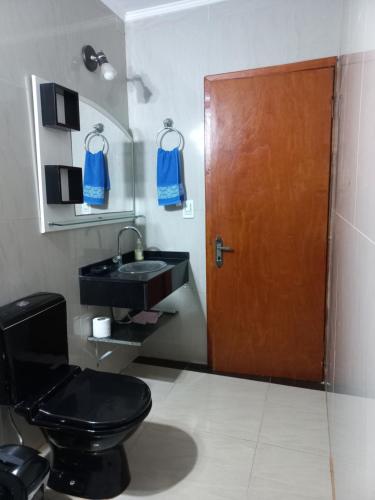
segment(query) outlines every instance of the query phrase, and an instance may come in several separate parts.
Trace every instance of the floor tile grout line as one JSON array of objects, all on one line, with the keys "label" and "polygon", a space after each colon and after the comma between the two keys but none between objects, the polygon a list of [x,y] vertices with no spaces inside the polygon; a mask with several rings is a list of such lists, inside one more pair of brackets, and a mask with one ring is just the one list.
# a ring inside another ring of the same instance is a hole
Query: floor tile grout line
[{"label": "floor tile grout line", "polygon": [[[187,423],[187,425],[182,424],[185,428],[189,428],[190,432],[195,433],[199,433],[199,432],[211,435],[221,436],[238,441],[243,441],[249,443],[257,444],[257,439],[253,439],[245,437],[236,436],[232,434],[228,434],[227,432],[221,430],[219,431],[213,431],[205,429],[198,427],[190,427]],[[170,420],[164,417],[162,420],[157,420],[158,417],[156,415],[151,417],[148,421],[154,423],[165,424],[168,422],[171,426],[179,423],[174,420]],[[157,419],[155,422],[155,418]]]},{"label": "floor tile grout line", "polygon": [[255,462],[256,458],[256,454],[260,445],[265,445],[269,447],[281,449],[280,450],[290,451],[295,453],[299,453],[303,455],[306,455],[317,458],[324,459],[326,460],[328,468],[329,468],[329,456],[318,455],[304,451],[288,448],[280,446],[275,444],[267,443],[263,443],[258,441],[254,452],[254,456],[252,465],[250,471],[250,475],[247,490],[247,494],[249,493],[251,486],[252,481]]},{"label": "floor tile grout line", "polygon": [[291,404],[282,403],[278,404],[270,402],[268,407],[272,410],[278,409],[281,410],[291,410],[295,413],[298,413],[311,415],[315,417],[318,417],[323,420],[326,420],[326,409],[324,408],[321,410],[312,410],[305,408],[299,407],[295,405]]},{"label": "floor tile grout line", "polygon": [[216,436],[222,436],[229,439],[233,439],[235,441],[254,444],[254,449],[255,449],[257,442],[257,441],[253,439],[249,439],[241,437],[230,435],[223,432],[214,432],[203,429],[198,428],[194,428],[196,429],[191,430],[192,434],[206,434]]},{"label": "floor tile grout line", "polygon": [[329,459],[329,453],[325,454],[321,454],[309,451],[296,448],[294,448],[286,446],[282,446],[278,444],[266,441],[259,441],[259,444],[269,446],[275,447],[277,448],[295,452],[302,453],[304,454],[322,458],[326,458]]},{"label": "floor tile grout line", "polygon": [[[184,368],[185,369],[181,369],[181,373],[179,375],[173,382],[170,389],[166,395],[163,401],[164,402],[168,399],[170,395],[174,390],[177,385],[181,385],[177,383],[177,381],[179,377],[182,374],[187,372],[188,371]],[[182,383],[181,384],[182,386]]]},{"label": "floor tile grout line", "polygon": [[[178,377],[172,382],[171,386],[164,399],[165,400],[167,399],[174,389],[177,383]],[[182,370],[181,373],[183,373],[187,370]]]},{"label": "floor tile grout line", "polygon": [[264,400],[264,404],[262,414],[260,421],[259,430],[256,442],[256,444],[254,452],[253,459],[250,469],[249,478],[248,480],[247,491],[249,491],[252,480],[255,462],[258,449],[260,442],[260,437],[264,419],[266,409],[266,405],[268,400],[268,395],[270,391],[271,385],[269,381],[268,385]]},{"label": "floor tile grout line", "polygon": [[[181,385],[179,384],[177,384],[178,376],[174,381],[170,389],[166,395],[163,402],[168,399],[171,394],[175,389],[177,385]],[[180,375],[183,373],[186,373],[186,369],[182,369]]]},{"label": "floor tile grout line", "polygon": [[[266,395],[265,403],[262,418],[259,434],[257,442],[257,449],[259,444],[264,444],[270,446],[274,446],[278,448],[284,449],[286,450],[299,452],[318,457],[326,458],[326,455],[317,453],[311,452],[304,450],[282,446],[276,444],[261,440],[261,434],[264,421],[265,414],[267,410],[267,403],[272,404],[269,398],[269,394],[271,389],[272,383],[270,383]],[[318,415],[318,413],[313,412],[306,410],[295,409],[292,405],[287,405],[287,407],[300,411],[311,414]]]}]

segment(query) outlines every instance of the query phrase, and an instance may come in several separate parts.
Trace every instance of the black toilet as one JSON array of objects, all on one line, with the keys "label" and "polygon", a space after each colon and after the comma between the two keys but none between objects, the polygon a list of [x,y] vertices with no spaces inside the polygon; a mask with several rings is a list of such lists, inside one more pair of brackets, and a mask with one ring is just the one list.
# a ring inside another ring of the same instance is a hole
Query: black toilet
[{"label": "black toilet", "polygon": [[50,444],[52,451],[51,472],[48,485],[53,489],[66,494],[94,499],[110,498],[119,495],[130,483],[129,469],[123,443],[137,428],[150,412],[152,403],[150,389],[144,382],[134,377],[81,369],[68,363],[66,304],[64,297],[51,293],[39,293],[24,298],[0,308],[0,404],[12,407],[31,424],[41,428]]}]

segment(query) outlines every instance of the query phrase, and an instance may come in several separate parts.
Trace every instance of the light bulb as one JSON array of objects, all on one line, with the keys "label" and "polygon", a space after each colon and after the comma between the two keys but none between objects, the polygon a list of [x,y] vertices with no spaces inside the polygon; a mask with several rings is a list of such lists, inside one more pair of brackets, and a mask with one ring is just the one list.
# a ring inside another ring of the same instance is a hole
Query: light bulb
[{"label": "light bulb", "polygon": [[105,80],[112,80],[116,77],[117,73],[116,69],[109,63],[107,62],[103,63],[102,63],[100,67],[102,75]]}]

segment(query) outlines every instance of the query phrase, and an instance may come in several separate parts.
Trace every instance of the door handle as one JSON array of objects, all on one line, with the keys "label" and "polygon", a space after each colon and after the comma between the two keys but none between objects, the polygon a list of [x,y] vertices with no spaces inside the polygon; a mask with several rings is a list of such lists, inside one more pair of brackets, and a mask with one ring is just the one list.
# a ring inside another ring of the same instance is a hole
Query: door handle
[{"label": "door handle", "polygon": [[215,262],[217,267],[219,268],[223,266],[223,252],[234,252],[234,249],[228,246],[224,246],[223,244],[223,240],[221,236],[217,236],[215,240]]}]

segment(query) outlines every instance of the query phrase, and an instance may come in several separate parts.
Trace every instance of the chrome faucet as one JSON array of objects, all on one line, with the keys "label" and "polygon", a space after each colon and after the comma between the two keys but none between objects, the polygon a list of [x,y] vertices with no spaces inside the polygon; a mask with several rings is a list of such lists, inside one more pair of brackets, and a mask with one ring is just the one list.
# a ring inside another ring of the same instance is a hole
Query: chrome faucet
[{"label": "chrome faucet", "polygon": [[136,227],[132,226],[126,226],[122,228],[121,228],[118,234],[117,241],[117,255],[111,260],[116,263],[120,263],[122,262],[121,249],[121,236],[125,231],[130,230],[134,231],[138,234],[138,238],[143,244],[143,239],[142,235],[138,229]]}]

